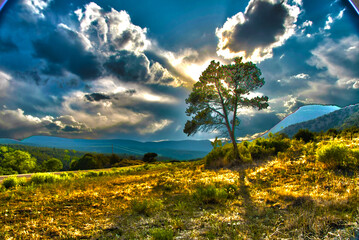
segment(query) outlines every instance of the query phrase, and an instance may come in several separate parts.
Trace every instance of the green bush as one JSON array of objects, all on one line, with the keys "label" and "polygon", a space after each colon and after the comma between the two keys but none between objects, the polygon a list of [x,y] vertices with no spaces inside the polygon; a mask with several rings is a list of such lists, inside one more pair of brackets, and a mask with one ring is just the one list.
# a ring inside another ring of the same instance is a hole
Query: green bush
[{"label": "green bush", "polygon": [[159,210],[163,207],[163,204],[161,200],[149,199],[140,200],[138,199],[133,199],[131,202],[131,207],[133,212],[139,214],[147,216],[149,216],[154,212],[158,211]]},{"label": "green bush", "polygon": [[150,229],[150,234],[154,240],[172,240],[174,238],[174,234],[172,230],[170,229],[159,228],[155,228],[151,230]]},{"label": "green bush", "polygon": [[13,188],[17,187],[18,185],[18,178],[14,176],[10,177],[7,177],[7,178],[3,180],[2,184],[6,189]]},{"label": "green bush", "polygon": [[338,168],[354,168],[358,166],[359,155],[358,150],[353,150],[341,143],[330,143],[326,145],[323,145],[317,149],[316,156],[318,161],[325,163],[328,167],[333,169]]},{"label": "green bush", "polygon": [[18,182],[18,186],[25,186],[27,184],[27,180],[26,177],[22,177],[17,179]]},{"label": "green bush", "polygon": [[302,140],[306,143],[310,142],[315,140],[315,136],[313,132],[312,132],[307,129],[299,129],[297,133],[293,136],[293,138],[298,140]]},{"label": "green bush", "polygon": [[[276,156],[280,152],[285,152],[290,146],[290,139],[286,138],[281,135],[277,135],[270,134],[270,138],[259,138],[250,143],[246,141],[241,143],[237,145],[240,157],[243,162],[249,162],[258,160],[267,159],[272,156]],[[226,144],[225,146],[213,148],[211,152],[205,157],[206,166],[212,168],[218,168],[231,166],[234,162],[233,145],[231,144]]]},{"label": "green bush", "polygon": [[94,171],[91,171],[84,173],[84,176],[87,177],[98,177],[99,176],[99,172]]},{"label": "green bush", "polygon": [[208,204],[217,204],[222,202],[228,198],[228,194],[226,190],[227,189],[219,188],[212,184],[207,185],[203,186],[198,186],[194,194],[194,198],[201,203]]},{"label": "green bush", "polygon": [[60,176],[52,174],[46,173],[37,173],[31,176],[31,183],[37,184],[50,183],[54,183],[60,180]]}]

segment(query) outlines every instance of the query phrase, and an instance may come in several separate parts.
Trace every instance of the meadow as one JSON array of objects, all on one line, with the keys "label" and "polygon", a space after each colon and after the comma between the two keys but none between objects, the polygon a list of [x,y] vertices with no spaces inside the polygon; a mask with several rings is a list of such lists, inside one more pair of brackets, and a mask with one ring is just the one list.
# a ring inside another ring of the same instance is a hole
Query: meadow
[{"label": "meadow", "polygon": [[79,173],[64,173],[60,176],[37,174],[30,179],[10,179],[2,183],[0,194],[0,239],[6,239],[351,239],[356,239],[359,235],[359,179],[357,162],[351,167],[341,164],[331,165],[319,158],[325,154],[320,152],[334,142],[352,154],[354,160],[357,159],[358,140],[345,141],[339,140],[315,143],[306,143],[295,140],[287,140],[291,143],[284,152],[256,161],[252,160],[235,167],[215,169],[208,168],[208,159],[190,162],[158,163],[111,169],[107,171]]}]

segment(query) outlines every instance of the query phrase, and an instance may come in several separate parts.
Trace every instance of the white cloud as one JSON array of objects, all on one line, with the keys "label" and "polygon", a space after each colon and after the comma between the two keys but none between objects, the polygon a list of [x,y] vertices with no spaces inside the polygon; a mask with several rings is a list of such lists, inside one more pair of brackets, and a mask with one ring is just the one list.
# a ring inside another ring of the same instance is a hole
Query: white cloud
[{"label": "white cloud", "polygon": [[338,14],[338,15],[333,18],[331,14],[329,14],[325,23],[324,30],[329,30],[331,29],[331,25],[336,21],[342,19],[343,15],[345,11],[345,9],[342,9]]},{"label": "white cloud", "polygon": [[317,48],[311,51],[313,55],[311,59],[308,62],[309,64],[318,68],[319,69],[324,69],[331,76],[337,79],[337,85],[342,88],[357,88],[359,83],[359,37],[354,35],[346,37],[336,41],[329,39],[324,40]]},{"label": "white cloud", "polygon": [[84,34],[91,42],[93,46],[108,54],[110,54],[116,51],[123,50],[133,51],[137,53],[142,52],[147,49],[151,42],[147,38],[147,29],[134,25],[131,21],[129,14],[125,11],[118,11],[112,8],[110,12],[105,12],[102,8],[95,3],[91,2],[85,6],[85,10],[79,9],[74,12],[77,15],[80,22],[80,32]]},{"label": "white cloud", "polygon": [[70,135],[73,133],[81,134],[82,133],[88,134],[91,133],[91,129],[84,124],[77,121],[71,116],[62,116],[55,118],[51,116],[46,116],[41,118],[24,113],[22,109],[19,108],[15,110],[7,109],[0,111],[0,126],[2,137],[9,137],[19,139],[25,138],[34,135],[45,135],[58,134],[63,136]]},{"label": "white cloud", "polygon": [[44,18],[45,17],[43,13],[43,12],[48,6],[52,1],[53,0],[23,0],[23,2],[28,9],[35,15],[36,15],[40,18]]},{"label": "white cloud", "polygon": [[8,92],[8,89],[10,85],[11,76],[5,73],[0,71],[0,98],[6,96]]},{"label": "white cloud", "polygon": [[300,73],[300,74],[295,75],[290,78],[303,79],[307,79],[311,77],[309,75],[304,73]]}]

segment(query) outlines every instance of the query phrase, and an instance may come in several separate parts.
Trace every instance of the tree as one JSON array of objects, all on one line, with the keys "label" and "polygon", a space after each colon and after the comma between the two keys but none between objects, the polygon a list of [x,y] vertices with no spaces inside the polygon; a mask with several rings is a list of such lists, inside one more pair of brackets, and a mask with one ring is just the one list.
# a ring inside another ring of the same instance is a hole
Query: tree
[{"label": "tree", "polygon": [[36,158],[32,157],[28,152],[25,152],[20,150],[10,151],[12,150],[8,151],[3,154],[3,158],[1,162],[2,167],[5,168],[12,169],[18,173],[27,173],[32,171],[35,169],[37,162]]},{"label": "tree", "polygon": [[[98,164],[97,159],[95,155],[90,153],[86,153],[85,155],[78,160],[78,163],[77,168],[81,170],[96,169],[98,168]],[[74,167],[76,167],[76,164],[74,163],[75,164]]]},{"label": "tree", "polygon": [[299,129],[297,133],[293,136],[293,138],[298,140],[302,140],[306,143],[310,142],[315,140],[315,134],[307,129]]},{"label": "tree", "polygon": [[252,107],[259,110],[268,108],[268,96],[258,96],[251,98],[249,94],[264,85],[264,79],[260,77],[262,72],[251,62],[242,62],[242,58],[234,58],[234,64],[222,65],[218,62],[212,61],[205,71],[201,75],[198,82],[194,86],[192,91],[186,101],[189,105],[186,111],[187,116],[193,115],[192,120],[187,121],[183,131],[189,136],[201,131],[220,130],[228,135],[233,145],[235,158],[238,161],[240,161],[237,145],[235,131],[240,122],[237,115],[240,107]]},{"label": "tree", "polygon": [[44,161],[43,164],[43,165],[46,170],[47,171],[52,172],[59,171],[63,168],[63,164],[59,159],[55,158],[51,158],[49,159]]},{"label": "tree", "polygon": [[143,159],[143,161],[149,163],[154,162],[156,161],[156,157],[159,155],[156,153],[146,153],[143,157],[142,161]]}]

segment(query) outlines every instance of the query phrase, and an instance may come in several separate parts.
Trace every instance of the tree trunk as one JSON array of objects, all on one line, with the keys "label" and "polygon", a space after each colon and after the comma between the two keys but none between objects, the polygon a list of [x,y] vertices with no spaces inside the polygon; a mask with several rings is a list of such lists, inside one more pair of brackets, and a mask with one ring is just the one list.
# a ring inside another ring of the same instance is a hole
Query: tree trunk
[{"label": "tree trunk", "polygon": [[235,160],[235,162],[240,162],[241,160],[239,154],[237,143],[234,135],[233,132],[230,132],[230,137],[233,145],[233,149]]}]

